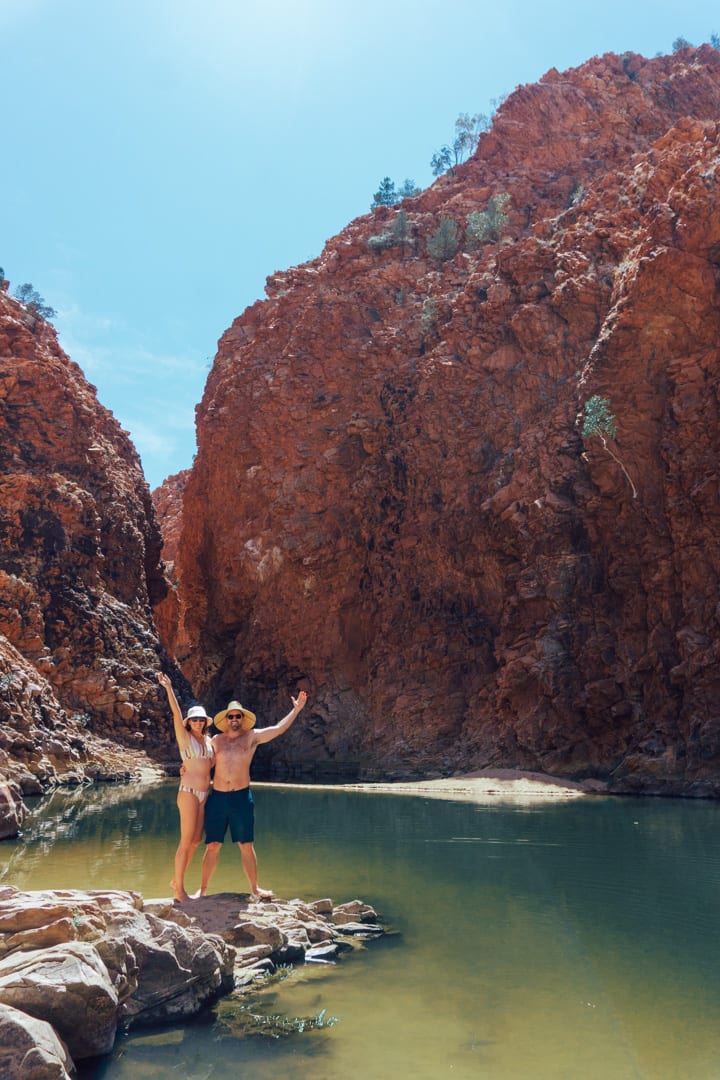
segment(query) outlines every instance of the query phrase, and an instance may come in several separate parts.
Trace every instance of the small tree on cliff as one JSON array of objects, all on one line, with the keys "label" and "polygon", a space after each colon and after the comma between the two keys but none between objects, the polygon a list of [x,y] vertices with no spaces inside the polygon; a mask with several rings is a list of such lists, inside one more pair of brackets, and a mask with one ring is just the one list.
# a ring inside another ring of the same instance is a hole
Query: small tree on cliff
[{"label": "small tree on cliff", "polygon": [[386,176],[381,182],[378,191],[374,194],[370,209],[374,209],[384,206],[392,206],[406,198],[415,196],[420,194],[420,190],[412,179],[406,179],[400,187],[396,189],[395,183],[391,178]]},{"label": "small tree on cliff", "polygon": [[510,221],[504,210],[510,201],[510,195],[506,193],[500,193],[491,197],[484,211],[474,211],[468,216],[466,234],[470,243],[475,245],[491,241],[498,241]]},{"label": "small tree on cliff", "polygon": [[464,161],[475,151],[481,133],[489,128],[490,124],[487,115],[480,113],[472,115],[465,113],[459,115],[455,122],[455,138],[451,144],[444,144],[433,156],[430,163],[434,175],[439,176],[448,172],[453,175],[456,167]]},{"label": "small tree on cliff", "polygon": [[369,236],[368,245],[374,252],[379,252],[398,245],[401,250],[401,258],[405,258],[405,249],[411,238],[411,226],[407,214],[400,209],[395,214],[388,230],[378,235]]},{"label": "small tree on cliff", "polygon": [[458,227],[454,219],[447,217],[442,217],[438,228],[427,242],[427,252],[431,258],[439,262],[445,261],[455,256],[459,248]]},{"label": "small tree on cliff", "polygon": [[24,283],[16,288],[14,295],[23,305],[29,313],[36,317],[40,317],[47,320],[52,319],[57,313],[53,308],[46,304],[44,300],[33,286],[29,283]]},{"label": "small tree on cliff", "polygon": [[584,440],[594,437],[599,438],[605,450],[620,467],[630,486],[633,494],[633,498],[637,498],[637,490],[624,464],[620,458],[609,446],[607,440],[614,442],[617,434],[617,426],[615,418],[610,409],[611,404],[609,399],[598,395],[593,395],[584,405],[581,433]]},{"label": "small tree on cliff", "polygon": [[371,209],[374,209],[383,206],[392,206],[398,201],[398,197],[394,183],[389,176],[385,176],[380,183],[378,191],[374,194]]}]

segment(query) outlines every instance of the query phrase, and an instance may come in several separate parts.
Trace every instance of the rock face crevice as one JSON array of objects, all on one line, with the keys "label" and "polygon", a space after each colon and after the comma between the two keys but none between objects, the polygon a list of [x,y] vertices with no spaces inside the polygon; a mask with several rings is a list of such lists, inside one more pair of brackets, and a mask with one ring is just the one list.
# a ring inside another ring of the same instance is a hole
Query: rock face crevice
[{"label": "rock face crevice", "polygon": [[[718,376],[720,236],[720,52],[705,46],[658,59],[609,55],[517,90],[501,107],[472,159],[417,197],[358,219],[327,244],[321,258],[268,279],[267,299],[246,310],[223,335],[198,413],[198,453],[184,490],[176,563],[183,670],[208,706],[237,696],[267,721],[284,713],[288,690],[303,684],[311,694],[312,711],[262,759],[277,774],[407,775],[499,765],[610,779],[615,789],[717,794],[720,782],[717,655],[718,555]],[[585,404],[595,393],[609,399],[619,432],[615,448],[638,492],[598,439],[582,438],[579,421]],[[507,225],[487,242],[473,244],[463,232],[467,218],[507,192]],[[445,217],[455,220],[462,238],[456,254],[432,259],[427,244]],[[384,246],[368,242],[397,227],[398,208],[406,214],[404,240]]]}]

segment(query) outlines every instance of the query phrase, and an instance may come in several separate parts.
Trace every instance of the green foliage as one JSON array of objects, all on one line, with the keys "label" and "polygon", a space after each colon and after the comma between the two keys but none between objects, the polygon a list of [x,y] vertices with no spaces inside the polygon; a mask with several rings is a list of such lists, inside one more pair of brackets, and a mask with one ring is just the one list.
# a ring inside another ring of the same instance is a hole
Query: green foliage
[{"label": "green foliage", "polygon": [[447,172],[454,173],[455,168],[469,157],[476,149],[481,133],[489,128],[490,124],[488,117],[483,113],[473,114],[464,113],[459,115],[455,122],[455,137],[451,144],[444,144],[433,156],[430,163],[434,175],[439,176]]},{"label": "green foliage", "polygon": [[[216,1020],[218,1028],[224,1033],[236,1038],[257,1037],[277,1039],[332,1027],[339,1023],[339,1018],[328,1015],[325,1008],[311,1016],[289,1017],[281,1013],[269,1013],[265,1010],[274,999],[274,995],[260,995],[254,994],[247,998],[229,997],[222,1000],[218,1007]],[[270,987],[279,982],[283,982],[293,974],[292,970],[281,964],[276,973],[265,980],[265,986]]]},{"label": "green foliage", "polygon": [[581,433],[583,438],[588,438],[597,435],[606,435],[614,441],[618,432],[615,418],[610,409],[610,399],[594,395],[585,403]]},{"label": "green foliage", "polygon": [[720,51],[720,35],[714,32],[710,34],[709,42],[712,47]]},{"label": "green foliage", "polygon": [[423,336],[426,336],[436,328],[438,316],[438,312],[437,305],[434,299],[430,298],[426,298],[423,304],[421,316],[421,328]]},{"label": "green foliage", "polygon": [[468,239],[475,244],[498,240],[510,220],[504,210],[510,201],[510,195],[506,193],[501,193],[490,198],[486,210],[473,212],[468,216],[466,232]]},{"label": "green foliage", "polygon": [[691,43],[688,40],[681,36],[680,36],[674,40],[672,44],[672,50],[674,54],[680,51],[685,48],[692,47]]},{"label": "green foliage", "polygon": [[390,231],[383,232],[385,233],[373,235],[368,238],[368,247],[374,252],[378,253],[387,249],[394,245],[394,239]]},{"label": "green foliage", "polygon": [[615,417],[611,411],[611,403],[608,398],[594,395],[584,405],[581,433],[584,439],[597,437],[608,454],[620,467],[632,490],[633,498],[637,498],[637,490],[622,459],[608,444],[607,438],[614,442],[617,434],[617,426]]},{"label": "green foliage", "polygon": [[453,156],[450,148],[446,143],[438,152],[434,153],[431,159],[430,164],[434,176],[439,176],[449,171],[453,163]]},{"label": "green foliage", "polygon": [[574,186],[570,194],[569,201],[569,207],[576,206],[583,200],[585,194],[585,188],[581,181],[577,181]]},{"label": "green foliage", "polygon": [[53,308],[46,304],[44,300],[30,283],[24,283],[16,288],[14,295],[32,315],[46,319],[51,319],[56,316],[57,312]]},{"label": "green foliage", "polygon": [[378,191],[374,195],[371,210],[382,206],[393,206],[398,200],[398,196],[396,191],[394,182],[387,175],[380,183]]},{"label": "green foliage", "polygon": [[368,245],[374,252],[379,252],[395,246],[400,246],[404,256],[405,246],[409,241],[411,236],[411,226],[406,211],[398,210],[395,215],[388,229],[383,233],[369,237]]},{"label": "green foliage", "polygon": [[436,261],[445,261],[455,256],[459,248],[458,227],[454,219],[447,217],[442,217],[439,226],[427,242],[427,254]]},{"label": "green foliage", "polygon": [[375,209],[382,206],[392,206],[406,198],[420,194],[421,189],[417,187],[414,181],[407,178],[397,190],[394,181],[386,175],[381,182],[378,191],[374,194],[371,209]]},{"label": "green foliage", "polygon": [[419,195],[422,189],[417,186],[414,180],[407,178],[398,190],[399,199],[401,200],[409,197],[413,197]]},{"label": "green foliage", "polygon": [[0,691],[6,691],[19,682],[19,676],[13,672],[8,672],[0,676]]}]

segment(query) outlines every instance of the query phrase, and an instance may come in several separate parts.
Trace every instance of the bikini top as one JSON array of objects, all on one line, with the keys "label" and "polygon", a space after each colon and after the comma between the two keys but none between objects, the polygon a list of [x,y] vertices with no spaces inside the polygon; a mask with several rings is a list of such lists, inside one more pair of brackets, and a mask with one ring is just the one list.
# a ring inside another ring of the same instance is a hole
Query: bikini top
[{"label": "bikini top", "polygon": [[181,751],[181,758],[185,761],[192,759],[210,759],[214,757],[214,750],[208,736],[205,736],[201,742],[191,735],[190,735],[185,747]]}]

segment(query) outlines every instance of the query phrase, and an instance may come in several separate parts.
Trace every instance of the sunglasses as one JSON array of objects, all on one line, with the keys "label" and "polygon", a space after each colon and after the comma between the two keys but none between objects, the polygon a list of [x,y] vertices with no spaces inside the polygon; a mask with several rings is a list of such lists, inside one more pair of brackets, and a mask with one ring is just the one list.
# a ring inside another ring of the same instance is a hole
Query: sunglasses
[{"label": "sunglasses", "polygon": [[188,719],[190,723],[200,722],[205,723],[207,718],[203,717],[192,717]]},{"label": "sunglasses", "polygon": [[235,713],[231,714],[227,714],[227,719],[239,719],[243,720],[244,714],[240,713]]}]

